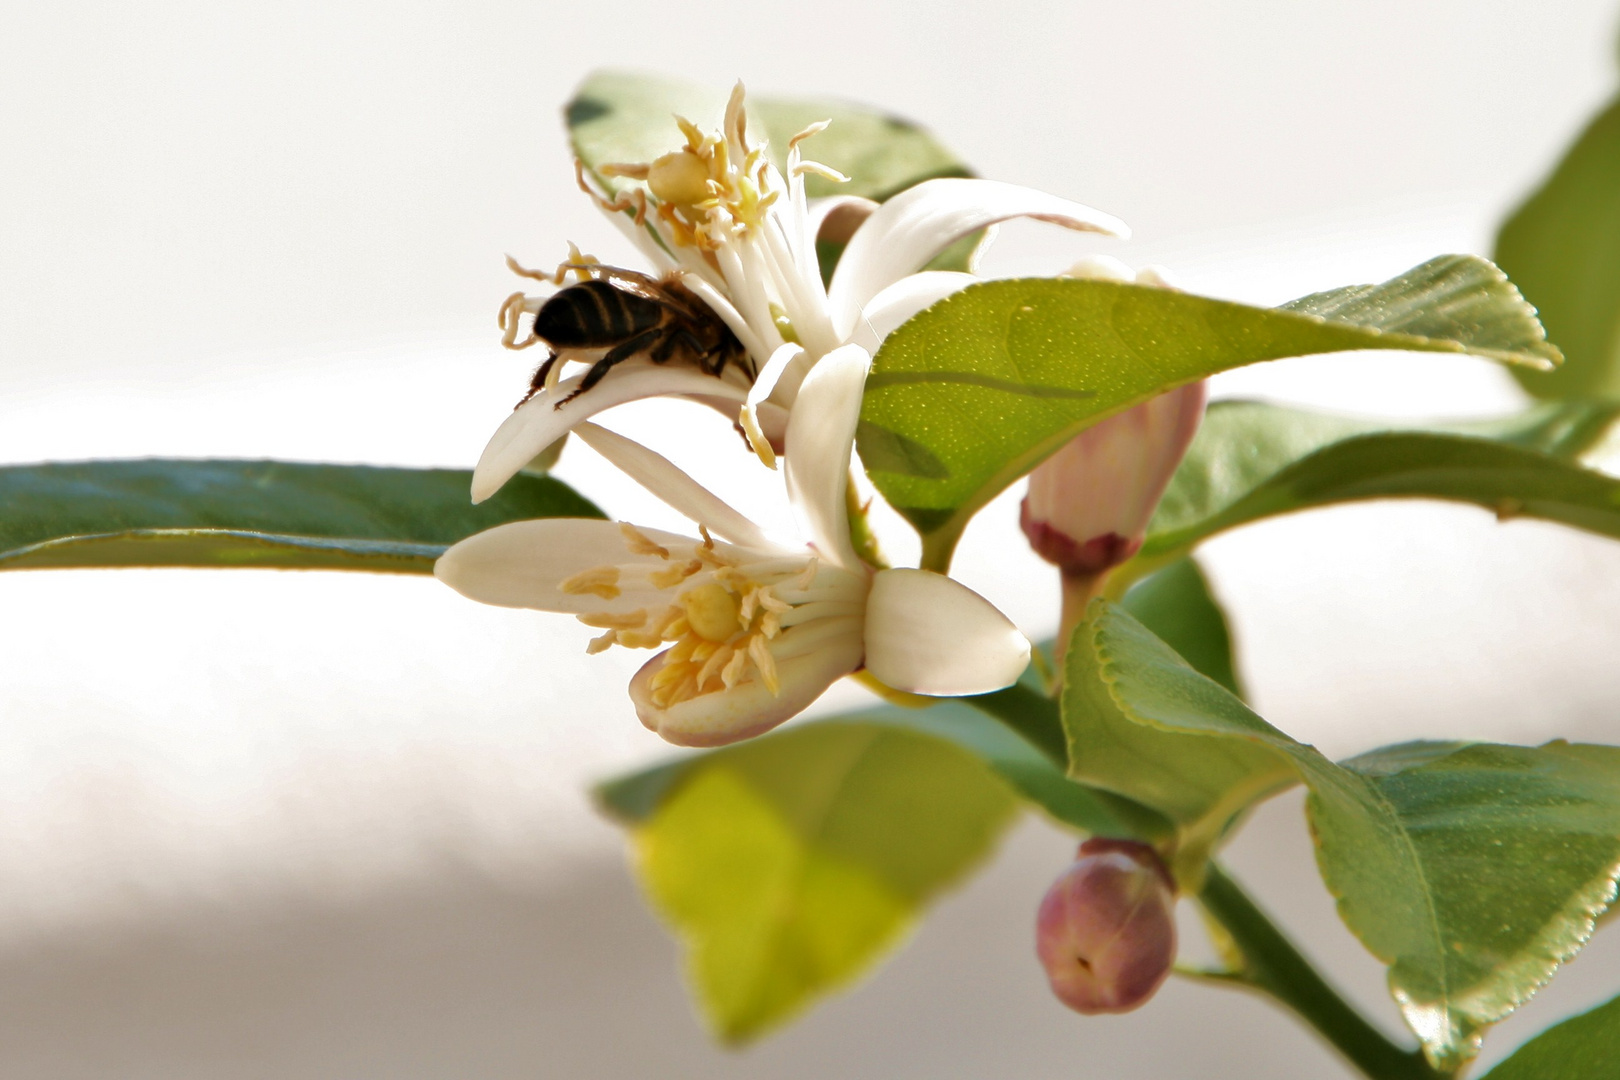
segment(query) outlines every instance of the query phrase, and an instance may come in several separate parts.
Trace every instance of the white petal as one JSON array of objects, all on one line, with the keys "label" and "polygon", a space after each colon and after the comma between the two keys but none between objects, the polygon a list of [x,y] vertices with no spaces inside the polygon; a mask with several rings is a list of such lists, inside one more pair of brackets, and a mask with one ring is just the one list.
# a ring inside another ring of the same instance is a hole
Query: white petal
[{"label": "white petal", "polygon": [[922,271],[908,276],[882,290],[864,308],[865,317],[880,340],[885,338],[908,319],[941,299],[981,280],[972,274],[941,271]]},{"label": "white petal", "polygon": [[[857,196],[832,196],[817,200],[809,205],[807,214],[811,237],[816,240],[825,239],[834,242],[847,242],[859,225],[877,209],[880,204],[868,198]],[[830,234],[826,238],[822,236],[824,229]]]},{"label": "white petal", "polygon": [[576,436],[672,508],[721,537],[737,544],[769,551],[777,548],[756,524],[699,484],[666,458],[635,441],[591,423],[582,423],[575,428]]},{"label": "white petal", "polygon": [[1013,684],[1028,665],[1031,644],[988,600],[950,578],[929,571],[901,568],[880,571],[872,581],[866,616],[866,666],[873,676],[894,689],[935,696],[954,696],[989,692]]},{"label": "white petal", "polygon": [[[643,724],[669,742],[685,746],[701,747],[722,745],[756,736],[787,720],[814,702],[835,680],[858,669],[862,656],[861,625],[858,618],[845,618],[842,632],[833,634],[811,651],[777,661],[778,691],[776,695],[753,677],[729,689],[703,694],[662,709],[652,703],[649,694],[651,678],[662,668],[662,654],[643,666],[630,683],[630,695]],[[798,632],[814,629],[825,632],[828,619],[787,630],[772,645],[785,644]]]},{"label": "white petal", "polygon": [[1129,228],[1116,218],[1086,206],[1014,184],[982,179],[935,179],[917,185],[888,200],[858,229],[840,260],[828,294],[836,331],[847,338],[863,306],[886,287],[921,268],[927,261],[957,239],[984,227],[1014,218],[1029,217],[1078,230],[1126,236]]},{"label": "white petal", "polygon": [[768,436],[759,418],[759,410],[775,389],[784,372],[790,364],[804,354],[804,349],[793,343],[785,343],[773,352],[748,391],[746,401],[739,413],[738,422],[762,463],[771,468],[776,468],[776,457]]},{"label": "white petal", "polygon": [[824,556],[850,571],[863,567],[849,539],[846,497],[851,455],[870,355],[858,345],[845,345],[822,357],[806,376],[791,411],[787,430],[785,478],[788,494],[808,540]]},{"label": "white petal", "polygon": [[472,502],[485,501],[547,446],[582,421],[610,407],[643,398],[676,394],[696,394],[744,399],[746,391],[728,382],[689,367],[662,366],[640,361],[628,361],[613,370],[596,386],[558,408],[556,404],[580,384],[583,374],[559,382],[554,394],[542,391],[514,411],[495,431],[475,468],[472,483]]},{"label": "white petal", "polygon": [[[507,523],[469,537],[452,546],[435,564],[434,576],[460,593],[482,603],[576,614],[591,612],[620,613],[667,602],[667,593],[655,589],[642,576],[621,575],[617,597],[561,592],[558,584],[579,573],[603,565],[643,564],[650,569],[666,565],[655,556],[631,556],[618,523],[591,519],[558,518]],[[676,554],[689,553],[696,542],[692,538],[654,530],[638,530],[645,536]]]}]

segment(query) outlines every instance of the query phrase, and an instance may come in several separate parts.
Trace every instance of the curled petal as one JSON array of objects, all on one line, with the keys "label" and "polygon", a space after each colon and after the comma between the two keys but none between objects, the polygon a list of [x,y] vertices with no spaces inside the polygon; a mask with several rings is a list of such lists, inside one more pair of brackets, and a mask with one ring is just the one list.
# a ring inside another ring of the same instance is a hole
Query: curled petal
[{"label": "curled petal", "polygon": [[[667,598],[641,574],[620,574],[605,582],[599,591],[564,592],[559,585],[597,567],[641,564],[652,571],[666,565],[655,556],[633,555],[627,548],[624,533],[617,523],[592,519],[557,518],[509,523],[473,535],[452,546],[435,564],[435,577],[467,597],[486,604],[574,614],[601,612],[616,614],[663,603]],[[638,531],[653,542],[673,551],[689,551],[694,543],[689,537],[649,529]]]},{"label": "curled petal", "polygon": [[866,668],[881,682],[896,689],[933,696],[956,696],[989,692],[1013,684],[1025,669],[1030,657],[1030,643],[1005,616],[986,599],[952,579],[929,571],[896,567],[874,575],[866,613]]},{"label": "curled petal", "polygon": [[541,391],[514,411],[495,432],[474,469],[471,500],[476,503],[486,500],[547,446],[581,422],[614,405],[655,396],[689,394],[745,400],[745,389],[692,368],[679,368],[631,360],[621,365],[590,390],[558,406],[582,382],[583,374],[560,381],[554,392]]},{"label": "curled petal", "polygon": [[733,543],[769,551],[776,548],[757,525],[694,480],[672,462],[637,442],[591,423],[582,423],[575,430],[576,435],[610,462],[668,505],[690,519]]},{"label": "curled petal", "polygon": [[862,308],[887,286],[914,272],[952,242],[979,229],[1014,218],[1028,217],[1079,230],[1126,237],[1130,229],[1116,218],[1086,206],[1022,186],[991,180],[954,178],[925,181],[895,196],[877,209],[856,232],[841,258],[828,294],[836,332],[847,338],[856,324]]},{"label": "curled petal", "polygon": [[663,653],[644,665],[632,679],[629,691],[642,724],[668,741],[681,746],[704,747],[718,746],[756,736],[782,723],[813,703],[833,682],[859,668],[862,651],[860,619],[847,617],[842,628],[829,627],[830,619],[789,629],[772,644],[772,652],[790,649],[795,635],[808,632],[821,636],[815,647],[775,662],[779,686],[775,694],[755,677],[731,687],[702,694],[661,709],[651,700],[651,680],[663,668]]},{"label": "curled petal", "polygon": [[809,206],[807,216],[811,237],[816,240],[832,243],[847,243],[859,227],[881,205],[873,200],[858,196],[832,196],[818,200]]},{"label": "curled petal", "polygon": [[858,345],[844,345],[821,358],[805,378],[790,415],[787,433],[785,478],[789,497],[811,544],[826,558],[851,571],[863,567],[850,542],[845,489],[848,482],[850,460],[866,377],[871,361],[870,355]]}]

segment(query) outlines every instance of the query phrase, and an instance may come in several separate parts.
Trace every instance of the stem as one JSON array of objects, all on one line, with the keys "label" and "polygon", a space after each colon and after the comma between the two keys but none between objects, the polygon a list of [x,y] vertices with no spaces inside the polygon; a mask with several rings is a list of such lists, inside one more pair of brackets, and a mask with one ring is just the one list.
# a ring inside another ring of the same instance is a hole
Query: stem
[{"label": "stem", "polygon": [[1241,953],[1243,964],[1239,974],[1247,985],[1269,994],[1292,1010],[1363,1073],[1374,1080],[1450,1080],[1456,1073],[1432,1068],[1420,1050],[1408,1050],[1391,1041],[1334,990],[1235,881],[1211,861],[1199,899],[1210,918],[1224,928]]},{"label": "stem", "polygon": [[1002,690],[963,698],[965,702],[996,718],[1043,753],[1063,772],[1067,772],[1069,763],[1067,737],[1062,724],[1058,702],[1022,684],[1015,684]]}]

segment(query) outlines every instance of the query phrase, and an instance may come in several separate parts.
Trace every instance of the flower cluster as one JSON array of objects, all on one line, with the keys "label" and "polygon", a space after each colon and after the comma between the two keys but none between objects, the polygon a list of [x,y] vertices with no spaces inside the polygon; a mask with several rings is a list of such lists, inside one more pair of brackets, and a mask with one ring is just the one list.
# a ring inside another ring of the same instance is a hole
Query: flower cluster
[{"label": "flower cluster", "polygon": [[[438,561],[436,575],[455,589],[485,603],[569,613],[601,632],[590,652],[622,647],[658,650],[628,689],[642,723],[675,744],[711,746],[757,735],[808,707],[833,681],[861,670],[887,687],[924,695],[979,694],[1010,685],[1029,662],[1029,641],[989,601],[946,576],[916,569],[880,568],[864,563],[851,542],[846,488],[865,379],[882,336],[928,305],[973,281],[969,274],[920,271],[941,249],[970,233],[1014,217],[1042,219],[1065,227],[1123,235],[1123,223],[1082,205],[994,180],[942,179],[922,182],[880,205],[856,197],[809,203],[803,178],[838,174],[802,157],[802,142],[825,125],[812,126],[788,142],[785,173],[750,139],[741,85],[731,95],[721,132],[710,136],[682,119],[683,146],[646,164],[619,164],[600,170],[630,182],[618,192],[592,187],[579,169],[581,184],[663,276],[661,288],[678,286],[702,301],[747,354],[749,363],[712,368],[671,361],[684,341],[679,325],[644,340],[670,342],[644,354],[609,357],[605,348],[557,342],[535,389],[494,434],[473,475],[475,502],[492,494],[546,447],[569,431],[696,524],[696,537],[592,520],[550,519],[506,524],[459,542]],[[720,407],[744,432],[761,461],[775,468],[780,454],[785,491],[805,535],[798,544],[768,538],[747,514],[730,507],[650,448],[587,421],[609,406],[656,395],[680,395]],[[600,289],[549,317],[547,305],[571,287],[564,283],[633,279],[629,286],[651,304],[662,301],[640,273],[616,270],[577,254],[552,275],[530,274],[566,288],[550,297],[516,295],[502,309],[503,326],[514,344],[518,321],[527,312],[542,326],[609,326],[616,317],[633,330],[635,315],[610,310]],[[829,283],[824,287],[816,255],[817,234],[834,215],[858,224]],[[589,369],[566,377],[560,369],[568,363]]]}]

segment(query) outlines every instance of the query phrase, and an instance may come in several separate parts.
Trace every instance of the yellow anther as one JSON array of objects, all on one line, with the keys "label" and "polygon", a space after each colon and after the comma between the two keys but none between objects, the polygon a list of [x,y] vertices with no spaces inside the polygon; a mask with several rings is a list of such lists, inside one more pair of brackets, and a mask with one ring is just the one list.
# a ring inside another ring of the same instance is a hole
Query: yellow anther
[{"label": "yellow anther", "polygon": [[620,573],[616,566],[602,566],[579,572],[562,581],[559,586],[560,591],[569,595],[593,594],[606,599],[615,599],[622,593],[617,585]]},{"label": "yellow anther", "polygon": [[591,640],[586,650],[589,655],[595,655],[608,649],[616,642],[617,632],[611,630]]},{"label": "yellow anther", "polygon": [[648,613],[644,608],[624,614],[592,613],[577,615],[576,619],[587,626],[600,629],[633,630],[643,627],[647,623]]},{"label": "yellow anther", "polygon": [[655,587],[661,590],[670,589],[701,570],[704,564],[701,560],[694,559],[684,564],[674,565],[649,573],[648,579]]},{"label": "yellow anther", "polygon": [[718,584],[700,585],[679,597],[692,632],[708,643],[722,643],[727,641],[743,628],[739,615],[739,605],[737,596]]},{"label": "yellow anther", "polygon": [[684,149],[658,157],[648,169],[646,178],[653,195],[662,202],[679,206],[692,206],[710,197],[710,174],[707,165],[693,152]]},{"label": "yellow anther", "polygon": [[780,690],[779,680],[774,658],[770,652],[764,637],[756,635],[749,640],[748,654],[764,683],[773,696],[779,694]]},{"label": "yellow anther", "polygon": [[656,543],[634,526],[625,522],[620,522],[619,527],[629,552],[635,555],[653,555],[666,560],[670,557],[668,549]]}]

